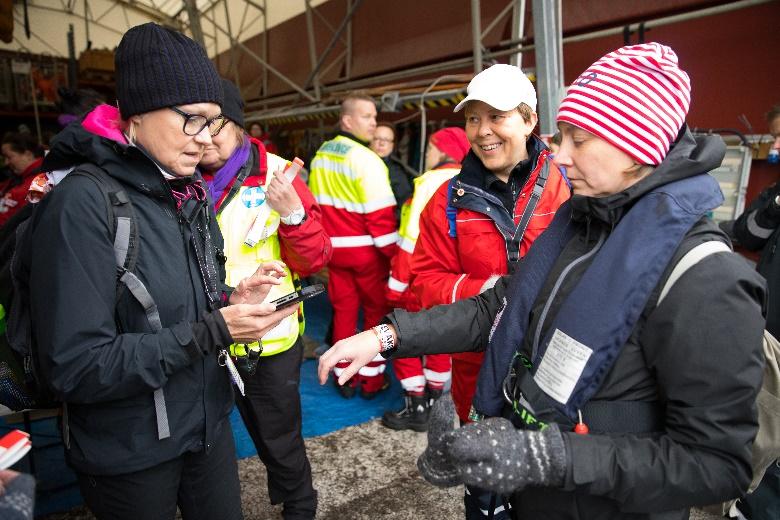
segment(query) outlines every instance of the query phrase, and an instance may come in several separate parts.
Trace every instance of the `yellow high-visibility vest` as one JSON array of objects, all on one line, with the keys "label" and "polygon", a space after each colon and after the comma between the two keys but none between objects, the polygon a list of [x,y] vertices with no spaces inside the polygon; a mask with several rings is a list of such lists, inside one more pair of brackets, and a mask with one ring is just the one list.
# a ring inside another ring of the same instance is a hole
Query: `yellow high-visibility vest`
[{"label": "yellow high-visibility vest", "polygon": [[[273,260],[281,261],[281,249],[278,234],[280,215],[275,211],[271,211],[265,223],[268,237],[251,247],[243,243],[262,206],[267,203],[264,188],[242,186],[233,198],[222,210],[217,219],[224,238],[226,261],[226,283],[234,288],[244,278],[252,275],[261,263]],[[292,347],[304,328],[302,306],[297,313],[287,317],[262,337],[263,350],[261,356],[269,356],[283,352]],[[269,302],[295,290],[299,280],[288,268],[287,276],[281,279],[282,284],[272,287],[265,301]],[[271,153],[267,153],[267,172],[265,186],[269,183],[275,170],[286,166],[287,161]],[[256,341],[250,347],[258,345]]]},{"label": "yellow high-visibility vest", "polygon": [[400,248],[410,254],[413,253],[419,233],[419,222],[421,214],[428,202],[441,185],[459,173],[460,169],[450,168],[444,168],[428,171],[414,179],[414,191],[411,203],[402,207],[401,220],[399,231],[400,238],[399,243]]},{"label": "yellow high-visibility vest", "polygon": [[378,209],[395,205],[395,201],[390,185],[388,169],[383,160],[370,149],[358,142],[341,135],[339,135],[321,146],[311,164],[310,183],[309,187],[318,203],[345,209],[355,213],[369,213]]}]

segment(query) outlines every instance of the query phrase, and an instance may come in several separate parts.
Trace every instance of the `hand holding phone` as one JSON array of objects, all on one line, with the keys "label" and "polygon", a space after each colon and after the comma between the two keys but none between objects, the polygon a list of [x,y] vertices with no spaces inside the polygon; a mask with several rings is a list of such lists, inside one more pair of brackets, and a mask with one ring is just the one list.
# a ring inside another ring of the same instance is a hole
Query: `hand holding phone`
[{"label": "hand holding phone", "polygon": [[275,305],[277,310],[293,305],[297,305],[305,300],[320,294],[325,291],[323,284],[316,284],[302,288],[300,291],[295,291],[270,302]]}]

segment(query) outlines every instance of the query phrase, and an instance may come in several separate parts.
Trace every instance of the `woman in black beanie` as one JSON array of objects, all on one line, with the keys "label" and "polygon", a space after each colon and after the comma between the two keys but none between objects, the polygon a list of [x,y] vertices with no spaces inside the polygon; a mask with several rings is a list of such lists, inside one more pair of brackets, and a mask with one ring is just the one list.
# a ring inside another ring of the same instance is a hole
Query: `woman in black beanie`
[{"label": "woman in black beanie", "polygon": [[[275,310],[274,305],[261,303],[283,272],[279,264],[267,263],[238,283],[235,291],[224,285],[222,239],[196,167],[206,148],[225,123],[221,113],[223,94],[220,78],[202,48],[183,35],[151,23],[129,29],[116,50],[118,109],[103,104],[61,132],[54,140],[43,170],[76,169],[37,207],[35,237],[31,252],[31,314],[42,373],[54,395],[64,403],[64,438],[68,463],[75,469],[86,504],[99,519],[174,519],[177,505],[185,519],[238,519],[242,517],[237,466],[229,416],[233,403],[228,346],[255,341],[295,309]],[[110,224],[107,215],[129,207],[133,211]],[[109,208],[99,184],[106,186],[113,209]],[[128,258],[136,256],[135,264],[121,261],[126,248]]]}]

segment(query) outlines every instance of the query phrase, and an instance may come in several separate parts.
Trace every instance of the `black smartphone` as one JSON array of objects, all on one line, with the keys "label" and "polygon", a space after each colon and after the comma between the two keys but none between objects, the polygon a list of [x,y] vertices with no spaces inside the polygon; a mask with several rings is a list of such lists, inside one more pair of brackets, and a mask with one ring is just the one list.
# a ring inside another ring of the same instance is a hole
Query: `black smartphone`
[{"label": "black smartphone", "polygon": [[270,302],[276,305],[276,310],[278,310],[292,305],[296,305],[305,300],[320,294],[326,290],[323,284],[315,284],[303,288],[299,291],[295,291]]}]

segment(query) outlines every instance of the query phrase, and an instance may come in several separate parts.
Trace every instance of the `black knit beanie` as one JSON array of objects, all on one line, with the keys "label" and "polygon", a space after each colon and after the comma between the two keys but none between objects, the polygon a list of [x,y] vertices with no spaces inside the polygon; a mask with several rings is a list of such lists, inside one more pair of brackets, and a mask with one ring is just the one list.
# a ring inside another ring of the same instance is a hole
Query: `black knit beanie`
[{"label": "black knit beanie", "polygon": [[235,84],[229,80],[222,78],[222,83],[224,94],[224,103],[222,106],[222,113],[224,116],[243,128],[244,124],[244,119],[243,110],[245,105],[239,90]]},{"label": "black knit beanie", "polygon": [[222,84],[214,66],[203,49],[195,41],[180,33],[150,22],[132,28],[125,33],[117,48],[115,56],[117,97],[122,118],[127,120],[130,116],[172,106],[204,102],[223,104]]}]

